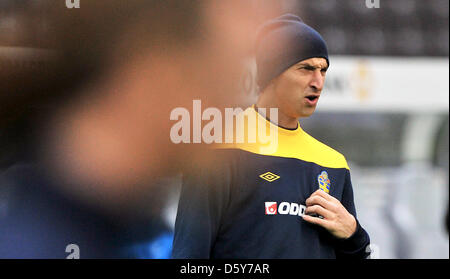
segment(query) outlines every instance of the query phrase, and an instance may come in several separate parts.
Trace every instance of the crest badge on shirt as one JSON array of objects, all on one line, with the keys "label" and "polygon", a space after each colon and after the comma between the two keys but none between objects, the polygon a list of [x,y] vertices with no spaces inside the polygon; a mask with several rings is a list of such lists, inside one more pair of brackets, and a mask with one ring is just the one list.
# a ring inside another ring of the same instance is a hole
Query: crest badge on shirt
[{"label": "crest badge on shirt", "polygon": [[319,189],[323,190],[324,192],[329,193],[330,188],[331,184],[331,182],[326,171],[322,171],[318,177]]}]

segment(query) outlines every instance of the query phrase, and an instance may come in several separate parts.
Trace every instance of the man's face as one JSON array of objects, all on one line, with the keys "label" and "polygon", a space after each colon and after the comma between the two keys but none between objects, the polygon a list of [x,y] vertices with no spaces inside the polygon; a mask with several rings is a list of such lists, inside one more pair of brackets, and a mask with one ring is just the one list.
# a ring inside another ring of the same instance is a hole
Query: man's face
[{"label": "man's face", "polygon": [[311,58],[299,62],[289,68],[271,82],[273,83],[276,101],[280,112],[289,117],[295,118],[306,117],[310,116],[315,110],[319,98],[324,85],[325,76],[328,66],[326,59],[322,58]]}]

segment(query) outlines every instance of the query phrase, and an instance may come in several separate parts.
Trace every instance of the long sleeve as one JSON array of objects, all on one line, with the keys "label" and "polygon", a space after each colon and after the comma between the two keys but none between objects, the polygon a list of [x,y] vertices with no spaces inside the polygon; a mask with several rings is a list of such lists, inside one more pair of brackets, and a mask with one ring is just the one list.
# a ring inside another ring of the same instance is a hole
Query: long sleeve
[{"label": "long sleeve", "polygon": [[341,202],[346,209],[355,217],[357,223],[357,227],[355,231],[352,236],[344,240],[336,240],[336,244],[335,249],[337,258],[355,258],[363,259],[367,258],[370,254],[369,246],[370,244],[370,239],[368,234],[362,227],[359,222],[357,218],[354,200],[352,185],[350,175],[350,173],[347,169],[345,184],[342,198]]},{"label": "long sleeve", "polygon": [[215,162],[212,164],[204,164],[190,169],[183,174],[183,183],[177,213],[172,254],[172,258],[199,258],[203,259],[211,257],[211,251],[220,228],[222,217],[229,201],[230,183],[229,169],[222,164]]}]

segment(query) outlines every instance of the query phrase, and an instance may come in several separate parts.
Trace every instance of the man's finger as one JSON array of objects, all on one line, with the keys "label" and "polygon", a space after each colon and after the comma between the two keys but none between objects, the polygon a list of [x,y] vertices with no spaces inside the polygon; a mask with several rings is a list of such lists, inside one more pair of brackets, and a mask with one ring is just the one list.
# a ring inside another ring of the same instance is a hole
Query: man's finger
[{"label": "man's finger", "polygon": [[306,205],[308,206],[319,205],[324,208],[333,211],[332,209],[334,208],[331,202],[327,201],[326,199],[321,196],[317,195],[309,197],[306,201]]},{"label": "man's finger", "polygon": [[329,221],[317,217],[313,217],[305,214],[305,215],[302,216],[303,219],[308,222],[314,224],[318,225],[327,229],[331,226],[330,225]]},{"label": "man's finger", "polygon": [[317,190],[310,196],[313,197],[311,196],[315,196],[317,195],[322,197],[328,201],[332,202],[335,198],[324,191],[320,189]]},{"label": "man's finger", "polygon": [[325,218],[326,219],[330,219],[333,217],[333,213],[331,211],[327,210],[319,205],[313,205],[307,207],[305,213],[308,214],[315,213]]}]

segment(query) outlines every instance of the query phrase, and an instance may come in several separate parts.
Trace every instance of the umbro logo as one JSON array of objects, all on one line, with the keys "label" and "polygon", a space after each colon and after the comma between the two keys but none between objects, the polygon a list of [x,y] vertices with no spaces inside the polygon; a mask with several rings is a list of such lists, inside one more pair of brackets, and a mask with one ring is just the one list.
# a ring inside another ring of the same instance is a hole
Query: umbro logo
[{"label": "umbro logo", "polygon": [[265,180],[269,182],[272,182],[280,178],[281,177],[275,174],[270,172],[266,172],[266,173],[260,175],[259,177],[260,177]]}]

